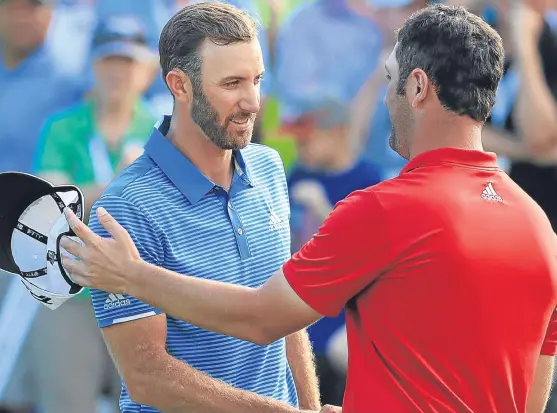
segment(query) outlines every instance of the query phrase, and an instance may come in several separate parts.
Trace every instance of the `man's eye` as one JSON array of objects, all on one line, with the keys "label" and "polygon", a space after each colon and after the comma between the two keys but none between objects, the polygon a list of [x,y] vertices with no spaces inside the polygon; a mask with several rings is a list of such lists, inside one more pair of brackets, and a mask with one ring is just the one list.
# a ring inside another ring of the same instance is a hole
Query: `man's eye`
[{"label": "man's eye", "polygon": [[263,76],[260,76],[256,78],[254,83],[257,84],[258,84],[263,80]]},{"label": "man's eye", "polygon": [[224,85],[228,87],[233,87],[238,85],[239,83],[239,81],[237,80],[235,81],[229,82]]},{"label": "man's eye", "polygon": [[391,77],[388,73],[386,76],[386,79],[390,81],[391,79]]}]

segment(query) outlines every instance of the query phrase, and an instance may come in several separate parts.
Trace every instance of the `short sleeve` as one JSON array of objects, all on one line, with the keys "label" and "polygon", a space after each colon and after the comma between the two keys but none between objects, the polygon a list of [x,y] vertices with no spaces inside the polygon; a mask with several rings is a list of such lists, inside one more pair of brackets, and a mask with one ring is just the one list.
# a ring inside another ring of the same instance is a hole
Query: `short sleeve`
[{"label": "short sleeve", "polygon": [[552,314],[550,320],[546,333],[542,347],[541,352],[542,355],[546,355],[555,356],[557,353],[557,309],[555,309]]},{"label": "short sleeve", "polygon": [[51,173],[64,173],[71,177],[71,169],[69,159],[71,155],[68,151],[68,147],[66,137],[66,132],[64,126],[64,122],[57,117],[46,122],[45,126],[43,127],[36,151],[33,171],[38,174]]},{"label": "short sleeve", "polygon": [[324,316],[333,317],[337,316],[348,302],[378,278],[388,265],[390,259],[384,212],[372,191],[368,190],[354,191],[345,199],[339,202],[319,230],[282,268],[287,280],[296,293],[310,306]]},{"label": "short sleeve", "polygon": [[[163,249],[156,231],[148,217],[132,203],[120,197],[110,195],[104,196],[94,205],[89,226],[91,230],[100,236],[108,238],[110,236],[99,222],[95,211],[99,207],[103,207],[128,231],[138,250],[143,260],[154,265],[160,265],[163,260]],[[91,294],[95,315],[100,328],[156,315],[163,312],[131,296],[120,294],[114,294],[92,289]]]}]

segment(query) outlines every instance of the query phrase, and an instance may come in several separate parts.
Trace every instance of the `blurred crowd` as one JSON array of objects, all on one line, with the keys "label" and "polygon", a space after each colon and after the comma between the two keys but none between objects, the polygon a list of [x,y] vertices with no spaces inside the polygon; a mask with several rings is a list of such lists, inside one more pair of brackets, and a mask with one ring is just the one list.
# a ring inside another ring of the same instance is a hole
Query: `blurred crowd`
[{"label": "blurred crowd", "polygon": [[[57,184],[70,183],[81,186],[89,208],[116,174],[137,158],[156,121],[172,111],[173,100],[159,72],[157,51],[158,37],[167,20],[180,8],[200,0],[0,0],[0,171],[31,172]],[[385,88],[384,62],[396,43],[395,31],[409,14],[426,5],[427,0],[227,0],[251,13],[260,23],[260,38],[267,70],[261,87],[263,105],[253,140],[275,148],[282,157],[290,185],[293,252],[312,236],[336,203],[351,192],[396,176],[406,161],[389,149],[390,121],[383,99]],[[77,413],[116,412],[121,384],[96,325],[87,291],[52,313],[18,294],[19,282],[0,273],[0,406],[11,412]],[[546,0],[448,0],[444,3],[463,4],[494,26],[503,38],[506,55],[505,75],[499,89],[496,104],[484,132],[484,149],[498,153],[501,166],[542,206],[557,230],[557,38],[557,1]],[[309,328],[319,373],[323,403],[341,405],[347,362],[344,316],[323,320]],[[527,7],[516,7],[519,1]]]}]

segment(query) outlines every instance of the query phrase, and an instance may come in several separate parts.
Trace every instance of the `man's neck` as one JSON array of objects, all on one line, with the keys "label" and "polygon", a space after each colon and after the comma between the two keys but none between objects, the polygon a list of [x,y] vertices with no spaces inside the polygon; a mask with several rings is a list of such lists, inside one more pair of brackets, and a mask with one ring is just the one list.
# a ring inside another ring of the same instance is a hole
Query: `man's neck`
[{"label": "man's neck", "polygon": [[16,50],[5,47],[2,50],[2,55],[1,55],[4,65],[7,69],[12,70],[18,68],[34,51],[39,48],[33,50],[27,51]]},{"label": "man's neck", "polygon": [[99,98],[95,99],[95,114],[96,122],[105,140],[111,145],[116,145],[121,141],[133,119],[134,105],[134,99],[130,97],[128,98],[110,100]]},{"label": "man's neck", "polygon": [[98,118],[109,119],[128,117],[133,111],[135,98],[134,100],[132,97],[124,97],[126,98],[111,99],[95,98],[95,108]]},{"label": "man's neck", "polygon": [[187,119],[181,119],[176,113],[172,119],[171,126],[169,131],[167,137],[174,145],[181,152],[209,179],[216,184],[228,191],[231,185],[233,175],[232,154],[232,150],[224,150],[214,145],[203,133],[196,124]]},{"label": "man's neck", "polygon": [[426,124],[422,123],[420,130],[415,133],[412,142],[410,149],[410,157],[411,159],[425,152],[436,149],[447,147],[462,149],[484,151],[481,138],[482,130],[481,125],[471,119],[455,115],[450,115],[436,121],[431,121]]}]

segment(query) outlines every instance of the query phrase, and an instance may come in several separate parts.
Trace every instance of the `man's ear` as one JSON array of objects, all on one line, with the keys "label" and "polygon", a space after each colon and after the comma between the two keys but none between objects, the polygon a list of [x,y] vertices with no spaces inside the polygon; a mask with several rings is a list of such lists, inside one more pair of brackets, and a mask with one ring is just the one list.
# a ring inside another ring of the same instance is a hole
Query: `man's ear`
[{"label": "man's ear", "polygon": [[413,108],[417,108],[424,102],[428,95],[431,91],[431,83],[426,73],[421,69],[414,69],[411,73],[408,79],[406,86],[406,90],[409,103]]},{"label": "man's ear", "polygon": [[183,72],[179,70],[171,70],[166,76],[166,82],[168,87],[176,100],[182,102],[187,103],[191,102],[192,98],[192,84],[190,78]]}]

